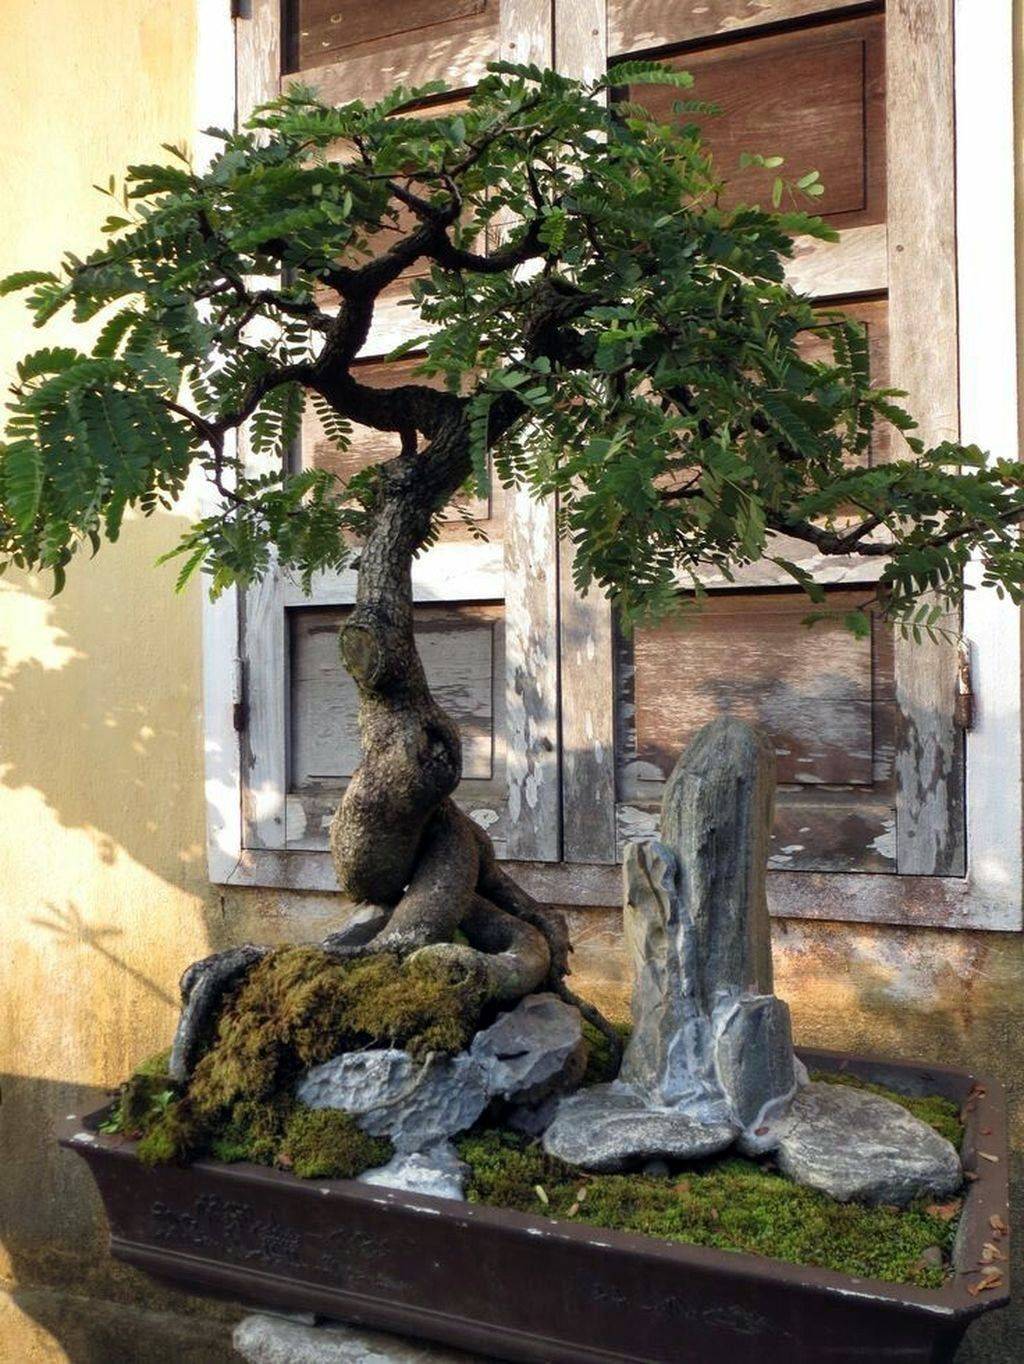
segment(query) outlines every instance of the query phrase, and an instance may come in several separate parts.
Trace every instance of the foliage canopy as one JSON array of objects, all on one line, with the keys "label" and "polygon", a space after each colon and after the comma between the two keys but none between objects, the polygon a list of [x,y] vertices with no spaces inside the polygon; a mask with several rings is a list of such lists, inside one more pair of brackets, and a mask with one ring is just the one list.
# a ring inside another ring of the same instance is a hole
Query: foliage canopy
[{"label": "foliage canopy", "polygon": [[[547,70],[497,63],[456,113],[429,104],[444,86],[397,90],[378,103],[330,107],[299,86],[258,111],[244,131],[215,133],[221,149],[203,173],[172,147],[172,162],[131,167],[106,228],[110,241],[83,261],[69,254],[57,272],[23,271],[0,284],[3,293],[23,289],[38,326],[66,308],[79,323],[106,314],[91,349],[42,348],[20,362],[0,456],[0,559],[54,572],[58,589],[77,550],[116,539],[127,507],[148,513],[175,500],[195,466],[215,487],[216,507],[183,537],[181,582],[202,569],[214,592],[259,578],[274,557],[302,577],[346,564],[380,501],[379,467],[342,482],[323,470],[289,471],[288,457],[307,399],[315,403],[331,440],[345,448],[357,422],[395,432],[426,461],[442,421],[466,429],[466,478],[527,486],[538,496],[556,493],[581,586],[596,580],[628,615],[662,610],[709,565],[728,575],[768,553],[819,601],[822,593],[799,565],[778,552],[774,534],[789,534],[827,554],[862,553],[884,557],[881,583],[892,615],[926,629],[960,592],[965,561],[977,551],[987,580],[1021,600],[1024,572],[1015,523],[1024,510],[1024,466],[949,442],[925,449],[895,391],[871,386],[864,330],[841,315],[824,315],[783,280],[796,234],[830,238],[828,226],[798,207],[722,206],[723,180],[692,117],[708,108],[683,98],[671,127],[631,103],[605,101],[606,80],[587,86]],[[356,360],[380,292],[416,261],[430,266],[413,287],[427,331],[395,352],[419,356],[419,373],[444,379],[443,395],[414,382],[380,393],[360,383]],[[652,62],[616,67],[614,82],[691,84],[690,77]],[[256,478],[242,466],[230,434],[245,422],[270,471]],[[878,424],[895,427],[899,457],[872,466],[868,452]],[[776,198],[812,200],[821,189],[813,172],[777,187]],[[799,347],[809,333],[826,341],[827,359],[811,360]]]}]

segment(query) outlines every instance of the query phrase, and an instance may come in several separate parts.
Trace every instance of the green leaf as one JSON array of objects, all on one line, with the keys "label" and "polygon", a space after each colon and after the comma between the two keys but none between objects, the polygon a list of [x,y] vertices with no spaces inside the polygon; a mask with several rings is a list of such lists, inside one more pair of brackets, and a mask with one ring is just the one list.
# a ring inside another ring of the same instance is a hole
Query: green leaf
[{"label": "green leaf", "polygon": [[43,283],[58,283],[57,276],[50,272],[27,270],[10,274],[0,280],[0,296],[5,296],[17,291]]},{"label": "green leaf", "polygon": [[19,529],[24,532],[31,528],[39,510],[43,484],[43,470],[42,455],[38,446],[29,441],[19,441],[0,449],[0,479],[3,487],[4,503]]}]

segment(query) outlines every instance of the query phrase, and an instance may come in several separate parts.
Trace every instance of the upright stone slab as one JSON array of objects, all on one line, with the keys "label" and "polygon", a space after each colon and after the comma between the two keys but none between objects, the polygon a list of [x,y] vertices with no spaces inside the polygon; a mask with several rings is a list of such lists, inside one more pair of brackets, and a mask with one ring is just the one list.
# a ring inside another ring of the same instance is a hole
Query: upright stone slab
[{"label": "upright stone slab", "polygon": [[706,1155],[721,1148],[791,1100],[798,1078],[792,1050],[788,1009],[772,995],[771,942],[765,883],[775,780],[773,751],[762,734],[740,720],[725,716],[702,729],[681,756],[665,789],[660,838],[626,849],[624,930],[634,972],[632,1036],[617,1081],[562,1101],[544,1138],[549,1153],[594,1168],[619,1168],[642,1159]]},{"label": "upright stone slab", "polygon": [[773,989],[770,927],[765,884],[773,811],[775,781],[775,753],[763,732],[736,718],[723,716],[701,729],[682,754],[667,783],[662,804],[661,839],[675,851],[680,867],[680,887],[695,934],[695,957],[698,964],[697,996],[709,1013],[722,998],[743,994],[770,995]]},{"label": "upright stone slab", "polygon": [[796,1080],[787,1007],[772,995],[771,941],[765,882],[775,779],[774,753],[763,735],[742,721],[727,716],[704,727],[681,756],[666,786],[661,819],[662,839],[629,847],[625,861],[625,933],[634,969],[633,1032],[619,1078],[655,1105],[679,1107],[706,1122],[731,1121],[743,1129],[793,1093]]}]

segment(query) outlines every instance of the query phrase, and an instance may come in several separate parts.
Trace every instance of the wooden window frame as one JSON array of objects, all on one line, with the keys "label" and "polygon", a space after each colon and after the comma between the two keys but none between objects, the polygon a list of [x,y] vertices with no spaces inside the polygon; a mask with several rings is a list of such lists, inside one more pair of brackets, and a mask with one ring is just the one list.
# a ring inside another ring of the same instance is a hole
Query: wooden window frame
[{"label": "wooden window frame", "polygon": [[[970,647],[976,718],[966,737],[967,870],[964,876],[774,871],[769,876],[770,909],[778,917],[1004,931],[1021,930],[1024,875],[1022,780],[1021,614],[1012,604],[981,588],[966,594],[963,628]],[[927,0],[954,20],[943,76],[953,106],[945,126],[956,129],[947,183],[955,185],[956,276],[959,427],[962,439],[1008,455],[1018,448],[1017,370],[1005,358],[1016,354],[1012,22],[1007,6],[973,6],[969,0]],[[602,602],[573,592],[569,553],[564,545],[534,582],[503,564],[503,600],[526,607],[541,594],[549,622],[558,618],[561,691],[544,718],[546,733],[561,731],[561,809],[546,810],[547,828],[562,831],[562,862],[544,861],[527,837],[513,853],[510,869],[532,892],[561,905],[600,906],[621,903],[620,873],[615,863],[613,640],[610,617]],[[241,693],[240,640],[244,610],[238,594],[231,591],[203,608],[206,803],[210,878],[217,884],[330,892],[338,889],[328,852],[246,848],[244,834],[243,754],[234,722]],[[265,91],[277,40],[278,0],[251,0],[248,17],[237,23],[202,6],[198,76],[200,126],[229,124]],[[849,229],[832,252],[843,252],[847,289],[854,295],[916,287],[911,274],[904,281],[898,209],[887,225]],[[559,67],[575,75],[594,75],[606,60],[605,0],[554,0]],[[548,0],[510,0],[509,9],[520,20],[516,59],[546,61],[539,20]],[[813,293],[821,270],[821,254],[810,246],[799,254],[792,273],[797,286]],[[535,512],[526,500],[508,513],[515,537],[543,531],[549,508]],[[317,595],[335,604],[350,599],[352,579],[335,581]],[[420,599],[436,600],[432,569],[420,569]],[[913,58],[893,27],[889,63]],[[923,216],[908,184],[906,212]],[[267,794],[274,800],[274,772],[263,772]],[[237,63],[237,93],[223,77]],[[912,122],[927,141],[927,123],[918,113]],[[238,61],[243,46],[261,58]],[[922,154],[940,155],[941,148],[923,143]],[[558,792],[557,771],[547,790]]]}]

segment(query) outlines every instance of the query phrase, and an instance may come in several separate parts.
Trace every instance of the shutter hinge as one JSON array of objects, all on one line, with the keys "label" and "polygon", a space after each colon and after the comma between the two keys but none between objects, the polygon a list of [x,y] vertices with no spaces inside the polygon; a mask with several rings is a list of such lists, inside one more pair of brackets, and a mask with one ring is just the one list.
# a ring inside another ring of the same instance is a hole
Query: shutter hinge
[{"label": "shutter hinge", "polygon": [[974,721],[974,695],[972,682],[971,653],[970,641],[962,637],[958,640],[957,651],[957,673],[954,709],[954,722],[957,728],[967,731],[972,729]]},{"label": "shutter hinge", "polygon": [[230,0],[230,17],[233,19],[251,19],[251,5],[250,0]]},{"label": "shutter hinge", "polygon": [[247,672],[245,662],[241,657],[236,657],[233,661],[232,706],[233,727],[237,733],[243,733],[248,729],[249,712],[247,688]]}]

